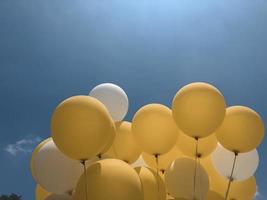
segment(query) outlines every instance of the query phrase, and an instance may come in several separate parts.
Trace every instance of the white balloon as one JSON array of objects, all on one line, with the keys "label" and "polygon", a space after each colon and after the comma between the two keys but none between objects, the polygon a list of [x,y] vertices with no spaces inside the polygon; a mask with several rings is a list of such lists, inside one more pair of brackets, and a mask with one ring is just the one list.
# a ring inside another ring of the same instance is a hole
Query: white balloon
[{"label": "white balloon", "polygon": [[63,194],[64,195],[60,194],[62,195],[56,194],[52,194],[50,195],[46,198],[44,199],[47,200],[73,200],[73,197],[69,195]]},{"label": "white balloon", "polygon": [[49,192],[57,194],[65,194],[71,192],[75,187],[79,179],[83,172],[83,167],[78,161],[70,159],[61,152],[59,150],[54,143],[53,139],[42,146],[37,153],[34,161],[33,166],[35,173],[36,177],[35,178],[37,183],[41,185],[43,188]]},{"label": "white balloon", "polygon": [[[257,169],[259,162],[259,157],[258,153],[256,149],[246,153],[240,153],[237,155],[234,169],[232,178],[235,180],[240,181],[244,180],[252,176],[253,176]],[[232,152],[226,149],[221,145],[220,146],[219,142],[215,150],[212,154],[212,161],[215,168],[218,172],[221,175],[229,179],[231,175],[231,173],[233,166],[235,154]]]},{"label": "white balloon", "polygon": [[110,113],[114,121],[122,121],[126,114],[127,114],[128,108],[128,99],[127,95],[124,91],[123,89],[116,85],[111,83],[103,83],[93,88],[89,94],[89,96],[91,96],[97,99],[104,104]]}]

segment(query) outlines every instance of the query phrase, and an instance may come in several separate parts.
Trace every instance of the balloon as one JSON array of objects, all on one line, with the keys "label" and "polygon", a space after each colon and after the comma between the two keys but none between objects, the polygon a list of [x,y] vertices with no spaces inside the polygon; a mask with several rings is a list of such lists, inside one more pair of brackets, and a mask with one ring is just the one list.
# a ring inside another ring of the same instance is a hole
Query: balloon
[{"label": "balloon", "polygon": [[[233,181],[231,184],[229,193],[228,198],[229,200],[233,199],[238,200],[252,200],[256,192],[256,182],[255,177],[251,177],[243,181]],[[210,190],[212,190],[220,194],[221,194],[224,198],[226,193],[229,181],[229,180],[224,177],[219,175],[219,174],[214,167],[210,156],[205,158],[201,159],[201,163],[204,167],[208,173],[209,177],[210,186]]]},{"label": "balloon", "polygon": [[213,134],[209,136],[204,138],[200,138],[198,141],[193,138],[186,135],[187,134],[180,133],[178,137],[176,145],[180,150],[182,153],[190,157],[196,157],[196,146],[198,142],[198,153],[201,158],[202,158],[209,155],[213,152],[217,145],[217,140],[215,134]]},{"label": "balloon", "polygon": [[61,152],[58,149],[52,140],[50,140],[40,148],[38,152],[36,153],[33,165],[33,169],[35,173],[36,177],[36,182],[42,186],[46,190],[52,193],[59,194],[65,194],[71,192],[74,188],[79,178],[83,172],[83,167],[79,162],[70,159]]},{"label": "balloon", "polygon": [[172,118],[171,110],[167,107],[163,105],[157,104],[149,104],[139,109],[134,116],[132,124],[132,129],[136,140],[144,152],[154,155],[160,155],[168,152],[175,145],[179,131],[176,126]]},{"label": "balloon", "polygon": [[207,199],[205,200],[225,200],[225,199],[222,195],[218,193],[213,191],[209,191],[207,197]]},{"label": "balloon", "polygon": [[158,168],[158,170],[162,172],[165,172],[168,167],[174,160],[183,156],[183,155],[178,149],[175,145],[170,151],[165,154],[158,156],[158,166],[157,165],[156,159],[155,156],[153,156],[144,152],[143,151],[142,156],[146,164],[150,167],[155,170],[157,170],[157,166]]},{"label": "balloon", "polygon": [[175,96],[172,103],[172,110],[173,116],[179,128],[186,134],[192,137],[196,137],[200,138],[205,137],[213,133],[221,124],[224,118],[225,114],[226,107],[223,95],[222,95],[218,89],[211,85],[206,83],[196,82],[187,85],[180,89]]},{"label": "balloon", "polygon": [[130,165],[134,168],[139,167],[147,167],[147,166],[142,156],[143,155],[139,156],[139,158],[133,163]]},{"label": "balloon", "polygon": [[139,157],[141,153],[141,149],[140,148],[137,144],[133,135],[131,128],[131,124],[132,123],[124,121],[126,122],[116,122],[116,136],[114,140],[113,144],[111,148],[106,154],[108,156],[122,160],[128,163],[129,164],[134,163]]},{"label": "balloon", "polygon": [[128,108],[128,99],[127,95],[124,91],[123,89],[116,85],[111,83],[104,83],[99,85],[92,89],[89,95],[97,99],[103,103],[106,107],[110,113],[114,121],[122,121],[126,114],[127,114]]},{"label": "balloon", "polygon": [[[168,192],[174,197],[177,198],[194,199],[194,197],[197,199],[205,199],[209,189],[209,179],[207,174],[204,168],[193,160],[188,158],[178,158],[172,163],[166,171],[165,174],[165,181]],[[194,182],[195,168],[196,170],[196,176],[195,193],[194,190]]]},{"label": "balloon", "polygon": [[250,151],[257,147],[262,141],[264,136],[264,125],[262,120],[258,114],[253,110],[247,107],[241,106],[233,106],[228,108],[227,109],[225,119],[220,128],[216,132],[217,138],[220,143],[226,148],[231,151],[235,151],[243,153]]},{"label": "balloon", "polygon": [[35,191],[35,200],[45,200],[46,198],[47,197],[51,194],[39,185],[37,183]]},{"label": "balloon", "polygon": [[88,199],[101,200],[112,200],[110,199],[119,200],[143,200],[143,194],[142,187],[140,179],[138,175],[132,167],[126,163],[120,160],[114,159],[104,159],[93,164],[87,168],[87,177],[84,173],[81,177],[76,187],[74,198],[76,200],[85,200],[86,196],[85,186],[85,179],[86,177],[87,183],[87,189]]},{"label": "balloon", "polygon": [[113,121],[108,112],[103,104],[94,98],[87,96],[75,96],[67,99],[57,106],[53,114],[51,121],[51,126],[52,136],[55,143],[60,150],[68,156],[73,159],[80,160],[87,160],[101,153],[105,148],[113,139],[115,130]]},{"label": "balloon", "polygon": [[73,197],[69,195],[63,194],[64,195],[60,194],[62,195],[56,194],[52,194],[45,199],[46,200],[73,200]]},{"label": "balloon", "polygon": [[35,180],[36,178],[36,177],[33,165],[34,165],[36,155],[39,151],[41,147],[49,141],[53,139],[52,138],[48,138],[44,140],[40,143],[38,145],[34,150],[32,154],[31,160],[30,162],[30,166],[32,175],[34,178]]},{"label": "balloon", "polygon": [[[253,176],[257,169],[259,162],[259,157],[256,149],[246,153],[240,153],[236,156],[236,160],[232,178],[235,180],[244,180],[252,176]],[[212,160],[215,168],[219,173],[221,175],[227,178],[231,177],[231,173],[233,166],[235,155],[234,153],[226,149],[219,144],[215,150],[212,154]]]},{"label": "balloon", "polygon": [[139,168],[135,168],[135,169],[139,176],[143,187],[144,199],[145,200],[166,200],[166,191],[164,183],[162,178],[158,175],[152,170],[148,168],[144,167],[137,167]]}]

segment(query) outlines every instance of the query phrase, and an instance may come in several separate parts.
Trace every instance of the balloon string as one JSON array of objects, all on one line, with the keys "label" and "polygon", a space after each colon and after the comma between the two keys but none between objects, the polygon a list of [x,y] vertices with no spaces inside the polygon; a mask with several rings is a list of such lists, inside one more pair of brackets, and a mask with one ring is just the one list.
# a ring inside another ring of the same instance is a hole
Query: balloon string
[{"label": "balloon string", "polygon": [[85,178],[85,188],[86,200],[88,200],[88,196],[87,185],[87,175],[86,164],[86,160],[81,160],[81,163],[83,166]]},{"label": "balloon string", "polygon": [[238,154],[237,152],[234,152],[235,155],[232,168],[231,171],[231,175],[230,175],[228,184],[227,189],[225,196],[225,200],[227,200],[229,193],[231,184],[233,181],[233,175],[236,163],[236,159]]},{"label": "balloon string", "polygon": [[160,200],[160,193],[159,178],[159,156],[157,153],[155,156],[156,161],[156,165],[157,177],[156,176],[157,183],[158,197],[159,200]]},{"label": "balloon string", "polygon": [[194,194],[193,192],[194,196],[194,199],[196,199],[196,180],[197,170],[197,166],[198,162],[197,164],[198,158],[198,142],[199,138],[197,137],[195,137],[196,141],[195,157],[195,164],[194,179]]}]

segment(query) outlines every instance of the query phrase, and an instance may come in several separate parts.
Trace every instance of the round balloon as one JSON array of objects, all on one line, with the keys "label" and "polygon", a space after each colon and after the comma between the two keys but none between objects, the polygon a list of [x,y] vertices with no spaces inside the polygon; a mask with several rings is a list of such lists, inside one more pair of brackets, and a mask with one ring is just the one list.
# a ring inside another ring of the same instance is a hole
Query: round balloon
[{"label": "round balloon", "polygon": [[65,194],[62,195],[61,193],[61,195],[57,194],[52,194],[45,199],[46,200],[73,200],[73,197],[69,195]]},{"label": "round balloon", "polygon": [[[176,145],[180,150],[182,153],[190,157],[194,157],[198,156],[202,158],[207,156],[211,154],[213,152],[217,145],[217,139],[215,135],[216,134],[213,134],[207,137],[198,139],[198,141],[195,139],[186,135],[187,134],[180,133],[178,137]],[[198,146],[197,149],[197,154],[199,155],[196,155],[196,146]]]},{"label": "round balloon", "polygon": [[241,106],[233,106],[228,108],[227,109],[225,119],[222,124],[220,128],[216,132],[217,138],[220,143],[226,148],[231,151],[242,152],[247,152],[252,150],[258,146],[262,142],[264,135],[264,124],[260,116],[253,110],[247,107]]},{"label": "round balloon", "polygon": [[148,168],[144,167],[137,167],[139,168],[135,168],[135,169],[139,176],[143,187],[144,199],[145,200],[166,200],[166,191],[163,179],[152,170]]},{"label": "round balloon", "polygon": [[99,85],[92,89],[89,95],[97,99],[103,103],[109,111],[114,121],[122,121],[127,113],[128,109],[128,98],[126,94],[122,88],[114,84],[110,83],[104,83]]},{"label": "round balloon", "polygon": [[116,122],[116,136],[112,145],[109,151],[106,152],[106,155],[112,157],[122,160],[130,164],[134,163],[139,157],[141,153],[141,149],[140,148],[136,142],[132,132],[131,126],[130,122],[123,121],[125,122]]},{"label": "round balloon", "polygon": [[206,83],[196,82],[187,85],[180,89],[175,96],[172,103],[172,110],[173,116],[179,128],[186,134],[192,137],[196,137],[200,138],[205,137],[213,133],[221,124],[224,118],[225,114],[226,107],[223,95],[222,95],[218,89],[211,85]]},{"label": "round balloon", "polygon": [[[187,158],[178,158],[172,163],[166,171],[165,174],[165,181],[168,192],[174,197],[176,198],[195,199],[206,199],[207,194],[209,189],[209,179],[207,174],[205,170],[200,164],[195,162],[194,160]],[[196,175],[194,179],[194,177],[195,173]],[[194,180],[196,181],[194,184]]]},{"label": "round balloon", "polygon": [[112,140],[114,136],[115,126],[114,128],[114,123],[107,110],[103,104],[95,98],[87,96],[75,96],[67,99],[58,105],[54,112],[52,116],[51,122],[51,126],[52,136],[55,143],[61,151],[73,159],[80,160],[87,160],[101,153]]},{"label": "round balloon", "polygon": [[146,164],[150,167],[155,170],[157,170],[157,169],[162,172],[165,172],[168,167],[172,162],[178,158],[183,157],[183,155],[175,145],[170,151],[166,153],[159,156],[158,157],[158,162],[157,164],[155,156],[148,154],[144,152],[143,151],[142,156]]},{"label": "round balloon", "polygon": [[[259,157],[256,149],[246,153],[239,153],[236,157],[236,159],[232,178],[235,180],[244,180],[252,176],[253,176],[257,169],[259,162]],[[230,178],[232,170],[235,157],[234,153],[226,149],[219,144],[215,150],[212,154],[212,160],[216,170],[223,176],[227,178]]]},{"label": "round balloon", "polygon": [[36,175],[35,179],[37,183],[41,185],[44,189],[52,193],[59,194],[65,194],[70,192],[74,189],[79,178],[83,172],[83,168],[81,164],[77,161],[71,159],[66,156],[60,151],[58,149],[52,140],[50,140],[40,148],[38,152],[36,153],[35,158],[33,164],[33,169]]},{"label": "round balloon", "polygon": [[34,178],[35,180],[36,178],[36,177],[33,165],[34,165],[36,155],[39,151],[41,147],[49,141],[53,139],[52,138],[48,138],[44,140],[40,143],[38,145],[34,150],[32,154],[31,160],[30,162],[30,166],[32,175]]},{"label": "round balloon", "polygon": [[50,193],[43,188],[39,185],[37,183],[35,191],[35,200],[45,200],[47,196],[48,197],[50,194],[52,193]]},{"label": "round balloon", "polygon": [[[87,175],[83,174],[80,179],[76,187],[74,198],[76,200],[84,200],[86,197],[86,193],[85,189],[87,185],[87,191],[88,199],[101,200],[109,200],[113,199],[120,200],[144,200],[143,196],[142,185],[139,177],[135,170],[131,166],[124,162],[120,160],[114,159],[105,159],[95,163],[88,167],[86,171]],[[85,179],[87,182],[87,184],[85,183]]]},{"label": "round balloon", "polygon": [[174,122],[172,117],[171,110],[167,107],[163,105],[159,104],[149,104],[139,109],[134,116],[132,123],[132,128],[135,138],[137,142],[143,150],[143,151],[152,155],[160,155],[166,153],[171,150],[171,148],[175,145],[179,131]]},{"label": "round balloon", "polygon": [[206,200],[225,200],[225,198],[220,194],[216,192],[210,190],[208,193],[207,198]]}]

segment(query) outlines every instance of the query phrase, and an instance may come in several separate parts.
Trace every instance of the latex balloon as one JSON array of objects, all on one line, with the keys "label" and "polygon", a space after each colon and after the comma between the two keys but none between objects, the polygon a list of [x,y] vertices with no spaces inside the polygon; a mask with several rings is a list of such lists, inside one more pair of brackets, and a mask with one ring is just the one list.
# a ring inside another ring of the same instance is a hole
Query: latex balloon
[{"label": "latex balloon", "polygon": [[110,150],[105,155],[122,160],[130,164],[134,163],[139,157],[141,153],[141,149],[140,148],[136,142],[131,128],[131,123],[129,122],[123,121],[125,122],[116,122],[116,136]]},{"label": "latex balloon", "polygon": [[[244,180],[252,176],[253,176],[257,169],[259,162],[259,157],[256,149],[246,153],[240,153],[236,156],[236,160],[235,164],[232,178],[235,180]],[[212,154],[212,160],[216,170],[223,176],[229,178],[231,174],[235,157],[234,153],[226,149],[219,144],[215,150]]]},{"label": "latex balloon", "polygon": [[198,141],[195,139],[186,135],[187,134],[180,133],[178,137],[176,145],[180,150],[182,153],[190,157],[196,157],[196,146],[198,146],[197,149],[197,153],[201,158],[205,157],[209,155],[213,152],[217,145],[217,139],[215,135],[216,134],[213,134],[207,137],[198,139]]},{"label": "latex balloon", "polygon": [[52,193],[50,193],[43,188],[39,185],[37,183],[35,191],[35,200],[45,200],[47,196],[48,197],[50,194]]},{"label": "latex balloon", "polygon": [[35,172],[34,170],[34,166],[33,166],[34,164],[36,155],[39,151],[41,147],[49,141],[53,139],[52,138],[48,138],[39,143],[37,147],[35,148],[32,154],[31,160],[30,162],[30,166],[32,175],[34,178],[35,180],[36,178]]},{"label": "latex balloon", "polygon": [[213,133],[221,124],[224,118],[225,114],[226,107],[223,95],[222,95],[218,89],[211,85],[206,83],[196,82],[187,85],[180,89],[175,96],[172,103],[172,110],[173,116],[179,128],[186,134],[192,137],[196,137],[200,138],[205,137]]},{"label": "latex balloon", "polygon": [[178,158],[183,157],[183,155],[175,145],[170,151],[165,154],[163,154],[158,157],[158,165],[155,158],[155,156],[153,156],[144,152],[143,151],[142,156],[146,164],[150,167],[155,170],[158,168],[159,171],[164,172],[165,172],[168,167],[172,162]]},{"label": "latex balloon", "polygon": [[87,181],[87,189],[88,199],[101,200],[109,200],[113,199],[120,200],[143,200],[143,194],[142,187],[140,179],[138,175],[132,167],[126,163],[120,160],[114,159],[104,159],[93,164],[87,168],[87,177],[83,174],[80,179],[76,187],[74,198],[76,200],[85,200],[86,196],[85,197],[86,193],[85,177]]},{"label": "latex balloon", "polygon": [[167,107],[163,105],[159,104],[149,104],[139,109],[134,116],[132,123],[132,128],[135,138],[137,142],[143,150],[143,151],[152,155],[160,155],[166,153],[171,150],[171,148],[175,145],[179,131],[174,122],[172,117],[171,110]]},{"label": "latex balloon", "polygon": [[232,183],[231,186],[229,193],[229,200],[234,199],[239,200],[250,200],[254,198],[257,188],[256,181],[255,177],[250,177],[250,178],[244,181],[237,181]]},{"label": "latex balloon", "polygon": [[147,167],[147,166],[142,156],[143,155],[139,156],[139,158],[133,163],[130,165],[134,168],[139,167]]},{"label": "latex balloon", "polygon": [[52,193],[59,194],[64,194],[70,192],[74,189],[79,178],[83,172],[83,168],[81,164],[77,161],[70,159],[61,152],[58,149],[52,140],[50,140],[40,148],[36,155],[34,160],[33,167],[36,177],[36,182],[42,186],[46,190]]},{"label": "latex balloon", "polygon": [[241,106],[234,106],[227,108],[225,119],[220,128],[216,131],[217,139],[223,146],[231,151],[243,152],[247,152],[252,150],[258,146],[262,142],[264,135],[264,124],[262,120],[258,114],[253,110],[247,107]]},{"label": "latex balloon", "polygon": [[122,121],[127,113],[128,109],[128,98],[126,94],[123,89],[116,85],[111,83],[104,83],[99,85],[92,89],[89,95],[97,99],[103,103],[109,111],[114,121]]},{"label": "latex balloon", "polygon": [[88,96],[75,96],[67,99],[58,105],[53,114],[51,121],[51,126],[52,136],[55,143],[61,151],[73,159],[82,160],[87,160],[101,153],[111,141],[113,139],[115,130],[113,121],[104,105],[96,99]]},{"label": "latex balloon", "polygon": [[[200,164],[195,162],[194,160],[187,158],[178,158],[172,163],[166,171],[165,174],[165,181],[168,192],[174,197],[176,198],[195,199],[199,200],[202,199],[206,199],[207,194],[209,189],[209,179],[207,174],[205,170]],[[196,175],[194,179],[195,171],[196,169]],[[196,181],[194,185],[194,180]]]},{"label": "latex balloon", "polygon": [[158,175],[152,170],[148,168],[144,167],[137,167],[139,168],[135,168],[135,169],[139,176],[143,187],[144,199],[145,200],[166,200],[166,191],[164,183],[162,178]]},{"label": "latex balloon", "polygon": [[207,199],[205,200],[225,200],[225,199],[222,195],[218,193],[213,191],[209,191],[207,197]]},{"label": "latex balloon", "polygon": [[52,194],[45,199],[46,200],[73,200],[73,197],[69,195],[63,194],[64,195]]}]

